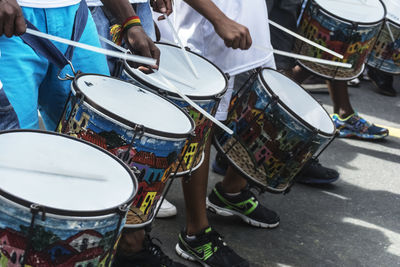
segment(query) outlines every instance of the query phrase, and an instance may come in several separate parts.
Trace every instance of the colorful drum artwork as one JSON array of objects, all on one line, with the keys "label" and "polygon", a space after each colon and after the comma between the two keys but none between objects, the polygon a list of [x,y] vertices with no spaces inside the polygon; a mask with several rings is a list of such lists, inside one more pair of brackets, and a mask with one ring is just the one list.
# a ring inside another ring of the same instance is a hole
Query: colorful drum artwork
[{"label": "colorful drum artwork", "polygon": [[382,71],[392,74],[400,74],[400,2],[397,0],[382,0],[386,8],[387,13],[385,22],[380,33],[378,37],[375,45],[368,58],[367,64],[372,67],[380,69]]},{"label": "colorful drum artwork", "polygon": [[[204,58],[192,52],[187,52],[194,65],[198,73],[198,78],[195,77],[183,56],[180,48],[171,44],[157,43],[157,47],[161,50],[160,66],[158,71],[187,96],[202,108],[211,114],[215,114],[220,99],[226,91],[227,85],[227,80],[224,74],[213,64]],[[185,175],[194,170],[200,166],[204,157],[203,152],[209,135],[211,130],[212,122],[204,117],[203,115],[184,101],[174,92],[159,78],[157,73],[151,74],[145,74],[138,70],[129,66],[126,62],[122,78],[164,96],[182,108],[192,117],[196,124],[195,133],[187,143],[181,157],[184,164],[180,164],[177,176]],[[175,165],[178,165],[179,159]]]},{"label": "colorful drum artwork", "polygon": [[90,74],[84,74],[76,77],[71,86],[71,93],[57,131],[86,140],[99,146],[118,156],[128,165],[136,170],[136,174],[139,181],[139,185],[137,194],[130,209],[125,227],[141,227],[150,223],[155,216],[156,205],[160,198],[167,180],[174,167],[174,163],[184,147],[186,141],[194,129],[194,121],[178,107],[169,101],[151,92],[124,81],[106,76]]},{"label": "colorful drum artwork", "polygon": [[310,158],[329,144],[335,134],[335,127],[329,115],[320,104],[296,83],[282,74],[272,69],[263,69],[253,75],[251,82],[232,98],[228,119],[226,123],[235,133],[231,136],[225,133],[219,133],[215,135],[215,143],[218,150],[224,153],[235,168],[254,186],[262,191],[281,192],[286,190],[290,185],[292,180]]},{"label": "colorful drum artwork", "polygon": [[350,80],[359,76],[364,69],[365,60],[372,49],[382,25],[385,14],[385,9],[380,0],[367,0],[363,1],[345,0],[338,1],[326,0],[310,0],[308,2],[299,25],[299,34],[344,56],[344,58],[340,59],[330,54],[301,41],[297,40],[295,44],[295,52],[304,55],[323,59],[353,64],[351,69],[332,66],[301,60],[299,60],[300,65],[314,73],[324,78],[339,80]]},{"label": "colorful drum artwork", "polygon": [[102,266],[111,266],[112,261],[125,220],[127,211],[135,196],[138,184],[134,175],[128,167],[115,156],[87,142],[61,134],[28,130],[16,130],[0,132],[0,175],[1,179],[0,192],[0,267],[27,266],[39,267]]}]

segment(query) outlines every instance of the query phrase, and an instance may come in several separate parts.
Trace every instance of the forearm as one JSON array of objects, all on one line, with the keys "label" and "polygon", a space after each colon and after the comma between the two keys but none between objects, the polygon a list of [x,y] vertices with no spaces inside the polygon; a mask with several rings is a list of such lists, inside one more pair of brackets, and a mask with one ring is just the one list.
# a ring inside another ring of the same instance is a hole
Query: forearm
[{"label": "forearm", "polygon": [[215,26],[217,24],[221,21],[227,18],[225,14],[210,0],[184,0],[184,1],[203,16],[212,24]]},{"label": "forearm", "polygon": [[119,24],[121,24],[128,18],[133,16],[137,16],[132,6],[128,0],[101,0],[104,5],[112,14],[117,20]]}]

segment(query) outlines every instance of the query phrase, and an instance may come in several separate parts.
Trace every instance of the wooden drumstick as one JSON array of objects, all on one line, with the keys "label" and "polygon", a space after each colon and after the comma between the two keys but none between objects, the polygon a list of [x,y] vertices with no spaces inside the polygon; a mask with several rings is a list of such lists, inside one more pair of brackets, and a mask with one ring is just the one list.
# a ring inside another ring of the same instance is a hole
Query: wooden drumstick
[{"label": "wooden drumstick", "polygon": [[343,59],[343,55],[340,54],[327,48],[308,39],[286,28],[277,23],[276,23],[269,19],[269,23],[273,26],[293,36],[294,37],[299,39],[307,43],[324,51],[328,53],[341,59]]},{"label": "wooden drumstick", "polygon": [[233,131],[214,117],[199,106],[184,94],[175,86],[159,72],[157,72],[157,73],[163,82],[164,82],[168,85],[171,90],[177,94],[189,104],[194,108],[201,113],[226,132],[231,135],[233,134]]},{"label": "wooden drumstick", "polygon": [[252,45],[254,48],[265,51],[271,51],[276,54],[288,57],[304,60],[313,62],[318,63],[334,66],[346,68],[352,68],[352,65],[348,63],[345,63],[332,61],[316,58],[311,57],[297,54],[283,51],[266,47],[261,46],[257,45]]},{"label": "wooden drumstick", "polygon": [[[182,79],[178,76],[164,69],[159,68],[159,71],[169,78],[188,87],[192,89],[196,89],[191,85],[186,82],[188,81],[186,81]],[[129,50],[122,47],[109,40],[104,37],[99,35],[99,39],[104,42],[121,51],[128,54]]]},{"label": "wooden drumstick", "polygon": [[183,44],[180,39],[177,32],[176,31],[167,14],[163,13],[164,16],[174,36],[177,41],[186,60],[192,71],[197,79],[199,78],[199,77],[198,73],[189,56],[188,53],[183,45]]},{"label": "wooden drumstick", "polygon": [[109,50],[82,43],[77,42],[59,37],[48,34],[27,28],[26,33],[47,39],[66,44],[77,47],[94,52],[102,54],[109,56],[131,61],[143,64],[150,65],[156,65],[156,59],[151,58],[123,53]]}]

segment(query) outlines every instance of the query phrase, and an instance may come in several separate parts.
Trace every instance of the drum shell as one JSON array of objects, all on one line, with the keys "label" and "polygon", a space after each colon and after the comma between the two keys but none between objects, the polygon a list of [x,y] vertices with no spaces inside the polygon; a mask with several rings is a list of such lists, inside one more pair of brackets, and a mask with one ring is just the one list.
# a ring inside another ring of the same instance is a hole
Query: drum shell
[{"label": "drum shell", "polygon": [[[183,176],[196,169],[202,164],[204,156],[203,153],[209,136],[211,131],[212,122],[203,116],[202,114],[187,103],[174,95],[161,89],[152,87],[147,83],[141,82],[135,77],[134,73],[130,72],[128,67],[126,65],[121,78],[130,82],[138,86],[143,87],[153,92],[161,95],[167,98],[185,111],[195,122],[195,131],[193,136],[186,143],[182,153],[174,165],[177,167],[181,158],[183,158],[183,161],[176,175],[179,176]],[[214,95],[216,96],[211,96],[207,99],[203,97],[202,99],[190,99],[206,111],[212,115],[215,115],[221,96],[222,95]]]},{"label": "drum shell", "polygon": [[138,180],[138,189],[129,212],[125,227],[139,228],[151,223],[155,216],[157,202],[159,201],[168,178],[173,170],[173,164],[184,147],[187,137],[175,137],[169,136],[165,137],[140,131],[140,129],[134,129],[104,114],[81,98],[81,94],[77,94],[76,88],[73,87],[63,115],[57,131],[64,133],[86,140],[103,148],[120,158],[128,154],[126,152],[132,143],[129,153],[129,156],[122,159],[130,167],[135,169]]},{"label": "drum shell", "polygon": [[329,60],[353,64],[350,69],[332,66],[301,60],[299,60],[300,65],[323,78],[339,80],[350,80],[359,76],[364,71],[364,64],[368,55],[372,49],[382,25],[383,21],[371,23],[365,23],[351,22],[340,18],[331,14],[327,11],[322,9],[316,2],[312,0],[307,5],[299,26],[299,34],[344,56],[344,58],[340,59],[332,55],[299,40],[295,41],[295,52],[304,55]]},{"label": "drum shell", "polygon": [[226,124],[234,131],[234,135],[230,136],[225,133],[217,134],[215,139],[218,150],[222,151],[239,171],[254,185],[262,190],[267,190],[273,192],[283,192],[288,188],[295,176],[309,159],[332,139],[334,133],[322,133],[306,124],[286,109],[278,100],[274,100],[273,95],[265,89],[263,81],[259,73],[248,88],[234,97],[231,102],[231,106]]},{"label": "drum shell", "polygon": [[[367,64],[372,67],[376,68],[384,72],[392,74],[400,74],[400,25],[387,19],[383,25],[375,44],[368,58]],[[390,27],[395,40],[394,43],[391,37],[386,25]]]},{"label": "drum shell", "polygon": [[[114,234],[119,221],[120,215],[115,212],[114,214],[92,217],[72,217],[57,215],[46,213],[46,217],[44,221],[40,218],[40,212],[35,221],[32,249],[24,263],[31,266],[72,266],[76,263],[83,261],[94,266],[105,266],[109,255],[109,249],[113,248],[115,254],[117,243],[114,244]],[[31,221],[32,214],[28,208],[12,202],[5,198],[0,196],[0,219],[3,230],[0,239],[2,243],[1,258],[0,262],[2,266],[13,266],[15,265],[6,265],[12,263],[12,258],[16,257],[17,261],[16,266],[19,266],[18,263],[25,251],[28,241],[26,237]],[[119,237],[125,222],[125,217],[118,232]],[[21,230],[21,233],[13,230],[17,225]],[[4,254],[7,253],[9,257]]]},{"label": "drum shell", "polygon": [[[137,190],[137,179],[125,164],[113,155],[88,142],[52,132],[33,130],[18,130],[2,131],[0,136],[9,134],[22,136],[28,143],[32,140],[28,138],[30,134],[44,137],[51,136],[58,139],[59,143],[51,142],[55,151],[68,150],[67,155],[75,150],[70,150],[62,143],[62,139],[72,139],[73,142],[86,144],[81,151],[93,150],[104,154],[123,168],[132,180],[133,189],[129,197],[116,206],[114,204],[107,207],[102,201],[98,209],[77,210],[64,208],[60,208],[59,203],[72,202],[82,204],[73,198],[74,192],[67,192],[71,199],[60,198],[56,199],[49,197],[53,192],[48,193],[52,186],[36,180],[31,181],[37,185],[28,187],[31,191],[43,187],[42,195],[47,196],[41,201],[51,200],[53,205],[32,202],[31,198],[12,194],[15,190],[4,185],[0,186],[0,237],[1,242],[0,257],[0,266],[21,266],[22,261],[27,266],[74,266],[83,262],[90,266],[111,266],[112,258],[116,251],[122,229],[125,223],[127,208],[132,202]],[[37,169],[24,169],[29,165],[20,164],[20,168],[14,168],[6,162],[2,167],[13,171],[10,177],[19,178],[14,173],[22,173],[23,177],[32,178],[31,173],[48,175],[53,178],[60,175],[49,170],[41,169],[40,164]],[[38,154],[41,159],[41,153],[51,150],[36,151],[39,146],[37,141],[33,150],[29,147],[23,148]],[[59,167],[69,166],[60,161],[55,161],[47,164]],[[32,159],[31,163],[39,163],[38,159]],[[90,190],[84,187],[83,193]],[[13,146],[19,151],[20,146]],[[30,186],[23,184],[19,186]],[[14,182],[18,185],[18,181]]]}]

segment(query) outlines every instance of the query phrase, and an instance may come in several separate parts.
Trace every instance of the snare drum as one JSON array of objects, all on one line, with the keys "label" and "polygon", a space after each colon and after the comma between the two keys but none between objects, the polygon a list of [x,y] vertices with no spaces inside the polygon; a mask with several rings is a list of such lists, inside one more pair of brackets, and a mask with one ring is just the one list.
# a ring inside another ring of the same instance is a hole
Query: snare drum
[{"label": "snare drum", "polygon": [[253,185],[262,190],[268,190],[274,192],[281,192],[286,190],[295,176],[309,159],[317,152],[322,150],[334,136],[335,127],[329,115],[318,102],[296,83],[282,74],[272,69],[262,69],[252,77],[251,83],[232,98],[227,124],[235,133],[231,136],[225,133],[216,134],[215,141],[217,149],[225,155],[236,169]]},{"label": "snare drum", "polygon": [[110,266],[125,219],[126,213],[137,190],[137,181],[130,169],[116,157],[87,142],[55,133],[26,130],[0,132],[0,175],[1,179],[0,192],[0,266],[77,266],[84,262],[85,266]]},{"label": "snare drum", "polygon": [[118,79],[100,75],[84,74],[76,77],[71,86],[72,90],[59,126],[58,131],[89,141],[109,151],[120,158],[137,172],[139,183],[138,192],[129,211],[126,226],[136,228],[149,224],[155,216],[156,205],[161,196],[166,182],[173,169],[173,165],[194,128],[194,123],[191,118],[173,103],[149,91]]},{"label": "snare drum", "polygon": [[365,0],[361,1],[353,0],[343,0],[339,1],[327,0],[309,0],[302,17],[299,27],[299,34],[344,56],[342,60],[332,55],[299,40],[295,41],[295,51],[300,54],[313,57],[353,64],[351,69],[332,66],[301,60],[299,60],[300,65],[312,72],[325,78],[339,80],[350,80],[359,76],[364,71],[364,62],[372,49],[382,25],[385,14],[385,9],[380,0]]},{"label": "snare drum", "polygon": [[[226,91],[227,85],[227,79],[220,69],[206,59],[192,52],[187,52],[194,65],[198,73],[199,77],[195,77],[183,56],[180,48],[174,45],[162,43],[156,43],[161,52],[159,71],[183,93],[210,114],[214,115],[218,106],[220,99]],[[157,73],[147,75],[125,63],[125,70],[123,75],[123,79],[127,79],[134,83],[165,96],[182,108],[192,117],[196,125],[195,134],[187,143],[182,156],[184,164],[180,165],[177,175],[182,176],[200,167],[204,157],[204,151],[206,142],[211,130],[212,122],[204,117],[203,115],[184,101],[157,77]],[[177,160],[175,165],[179,165]]]},{"label": "snare drum", "polygon": [[371,52],[368,58],[367,64],[372,67],[380,69],[382,71],[393,74],[400,74],[400,2],[393,0],[382,0],[385,5],[387,13],[385,22],[375,44],[374,48]]}]

